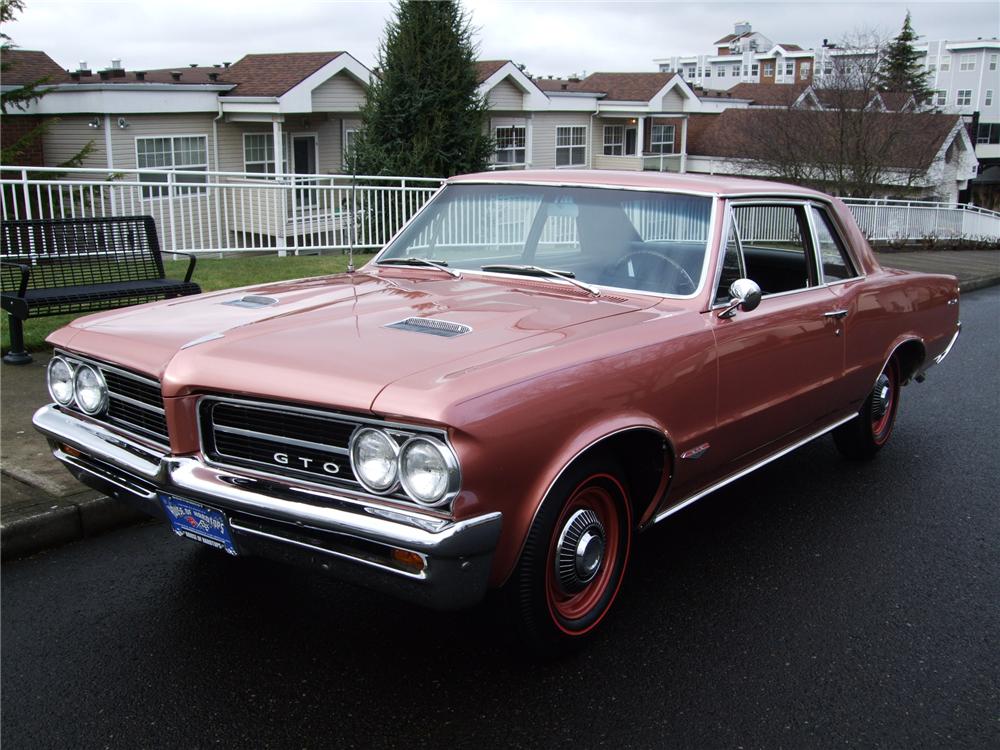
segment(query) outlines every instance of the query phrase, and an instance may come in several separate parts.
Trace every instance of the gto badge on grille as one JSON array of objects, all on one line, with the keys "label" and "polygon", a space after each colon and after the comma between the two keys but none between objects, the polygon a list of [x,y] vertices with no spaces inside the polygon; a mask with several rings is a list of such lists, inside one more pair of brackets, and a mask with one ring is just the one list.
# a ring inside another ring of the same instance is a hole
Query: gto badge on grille
[{"label": "gto badge on grille", "polygon": [[340,469],[338,464],[333,462],[321,462],[311,458],[303,457],[290,456],[286,453],[273,453],[273,459],[276,463],[287,466],[297,467],[301,463],[301,468],[305,470],[316,471],[320,470],[326,473],[334,475],[338,474]]}]

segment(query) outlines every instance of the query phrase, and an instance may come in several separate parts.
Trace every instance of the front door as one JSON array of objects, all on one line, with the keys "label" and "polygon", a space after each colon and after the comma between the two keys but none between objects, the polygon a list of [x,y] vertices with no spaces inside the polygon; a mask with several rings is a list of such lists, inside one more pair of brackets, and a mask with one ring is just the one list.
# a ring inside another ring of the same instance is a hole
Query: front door
[{"label": "front door", "polygon": [[[309,176],[317,173],[316,155],[317,145],[316,135],[292,135],[292,170],[295,175]],[[306,177],[296,177],[296,182],[302,188],[296,190],[296,207],[314,205],[317,191],[313,189],[311,181]]]},{"label": "front door", "polygon": [[843,406],[837,390],[843,374],[845,343],[842,320],[833,315],[839,300],[823,283],[814,253],[806,205],[788,202],[768,204],[738,204],[732,208],[732,227],[716,301],[728,300],[726,290],[734,277],[744,276],[758,283],[764,296],[757,310],[736,313],[732,318],[719,317],[720,308],[710,311],[716,339],[719,371],[718,426],[712,451],[721,463],[746,464],[757,451],[770,452],[786,437],[818,425],[826,426]]}]

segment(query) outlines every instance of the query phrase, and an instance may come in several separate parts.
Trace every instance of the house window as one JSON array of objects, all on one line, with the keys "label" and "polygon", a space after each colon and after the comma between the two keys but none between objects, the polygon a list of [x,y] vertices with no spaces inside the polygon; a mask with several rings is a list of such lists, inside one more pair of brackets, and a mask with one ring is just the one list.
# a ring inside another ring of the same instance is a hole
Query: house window
[{"label": "house window", "polygon": [[1000,144],[1000,123],[979,123],[976,142],[978,144]]},{"label": "house window", "polygon": [[604,126],[603,132],[604,136],[603,143],[603,151],[604,155],[615,156],[621,156],[624,152],[624,127],[621,125],[612,125],[608,126]]},{"label": "house window", "polygon": [[972,89],[961,89],[957,91],[956,100],[956,106],[967,106],[971,105],[972,93]]},{"label": "house window", "polygon": [[706,67],[704,71],[705,77],[712,77],[712,74],[711,67]]},{"label": "house window", "polygon": [[675,130],[675,126],[671,125],[660,125],[654,124],[651,128],[651,140],[649,149],[651,153],[674,153]]},{"label": "house window", "polygon": [[349,162],[351,154],[353,150],[358,131],[356,128],[349,128],[344,130],[343,159],[345,164]]},{"label": "house window", "polygon": [[774,63],[764,63],[763,74],[766,77],[772,77],[774,74]]},{"label": "house window", "polygon": [[697,78],[701,78],[702,76],[702,69],[698,67],[696,75]]},{"label": "house window", "polygon": [[930,74],[934,74],[936,71],[936,65],[934,64],[929,64],[927,67],[927,72]]},{"label": "house window", "polygon": [[824,62],[823,75],[828,76],[833,74],[833,64],[831,60],[827,60]]},{"label": "house window", "polygon": [[997,70],[998,66],[998,62],[1000,62],[1000,55],[995,54],[991,54],[989,58],[989,70],[993,71]]},{"label": "house window", "polygon": [[942,57],[941,60],[940,69],[942,72],[946,72],[950,71],[951,57]]},{"label": "house window", "polygon": [[935,93],[935,99],[934,103],[938,106],[945,106],[947,103],[947,90],[937,90]]},{"label": "house window", "polygon": [[992,89],[987,89],[985,92],[984,102],[984,106],[991,106],[993,102],[993,93],[994,93]]},{"label": "house window", "polygon": [[794,77],[795,65],[794,61],[789,61],[785,63],[785,76],[790,77]]},{"label": "house window", "polygon": [[[207,158],[207,136],[175,136],[173,137],[139,137],[135,138],[138,169],[177,170],[206,172],[208,167]],[[181,174],[176,176],[175,183],[186,185],[177,189],[178,194],[185,195],[205,192],[205,187],[190,187],[191,184],[202,184],[206,182],[206,175]],[[145,173],[140,175],[142,182],[168,182],[168,175],[161,173]],[[166,189],[144,185],[142,189],[144,198],[166,196]]]},{"label": "house window", "polygon": [[[269,133],[247,133],[243,135],[244,145],[244,172],[251,173],[275,174],[275,162],[273,134]],[[287,167],[287,146],[283,155],[283,167]]]},{"label": "house window", "polygon": [[741,66],[739,64],[732,66],[732,76],[736,77],[740,77],[740,72]]},{"label": "house window", "polygon": [[757,78],[759,74],[759,64],[754,62],[751,66],[751,77]]},{"label": "house window", "polygon": [[963,72],[975,71],[975,55],[963,55],[960,59],[960,65],[959,70]]},{"label": "house window", "polygon": [[526,161],[526,130],[524,126],[511,126],[509,127],[499,127],[495,129],[496,148],[495,155],[495,163],[499,165],[524,165]]},{"label": "house window", "polygon": [[556,167],[577,166],[584,166],[586,162],[586,126],[556,126]]},{"label": "house window", "polygon": [[805,80],[810,77],[811,69],[811,64],[807,62],[803,62],[800,67],[800,79]]}]

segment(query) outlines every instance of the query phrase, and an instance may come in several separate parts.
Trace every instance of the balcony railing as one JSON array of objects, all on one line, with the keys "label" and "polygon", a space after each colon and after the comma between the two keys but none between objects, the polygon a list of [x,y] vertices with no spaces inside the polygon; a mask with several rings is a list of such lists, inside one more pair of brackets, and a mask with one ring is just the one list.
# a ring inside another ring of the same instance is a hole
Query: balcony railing
[{"label": "balcony railing", "polygon": [[109,170],[8,167],[0,167],[0,211],[4,220],[84,217],[145,214],[155,217],[162,250],[211,253],[254,251],[290,252],[380,248],[441,187],[441,179],[329,175],[286,175],[271,177],[257,173],[210,172],[186,170]]}]

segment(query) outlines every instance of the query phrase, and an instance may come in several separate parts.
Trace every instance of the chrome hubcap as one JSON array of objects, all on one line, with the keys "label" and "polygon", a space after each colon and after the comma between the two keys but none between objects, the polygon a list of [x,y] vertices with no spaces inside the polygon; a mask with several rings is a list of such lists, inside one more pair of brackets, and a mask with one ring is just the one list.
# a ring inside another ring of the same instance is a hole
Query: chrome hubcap
[{"label": "chrome hubcap", "polygon": [[568,594],[578,593],[599,573],[603,561],[606,544],[606,536],[604,528],[597,516],[591,509],[577,510],[568,520],[559,535],[555,560],[556,574],[561,589]]},{"label": "chrome hubcap", "polygon": [[891,399],[891,387],[889,377],[883,373],[879,378],[877,382],[873,393],[872,408],[872,418],[877,421],[885,415]]}]

